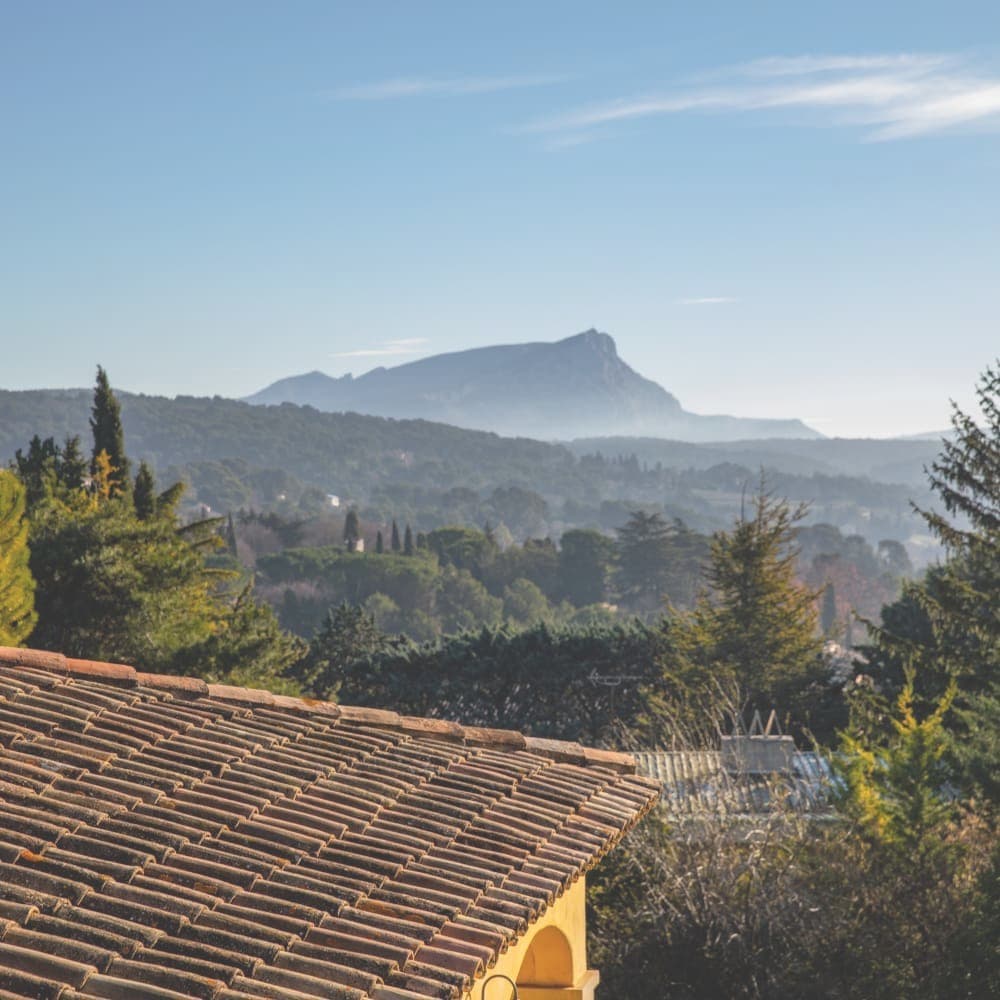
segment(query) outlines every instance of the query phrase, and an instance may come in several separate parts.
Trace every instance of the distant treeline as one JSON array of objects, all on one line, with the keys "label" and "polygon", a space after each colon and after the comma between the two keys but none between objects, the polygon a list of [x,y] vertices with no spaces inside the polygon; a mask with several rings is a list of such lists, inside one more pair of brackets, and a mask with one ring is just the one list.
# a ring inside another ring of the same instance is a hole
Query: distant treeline
[{"label": "distant treeline", "polygon": [[[613,622],[635,615],[652,620],[663,612],[665,601],[678,610],[691,607],[705,583],[703,572],[711,539],[678,521],[668,522],[658,512],[627,511],[613,533],[571,528],[554,541],[548,537],[529,538],[520,544],[498,537],[497,529],[454,525],[414,534],[408,523],[359,521],[358,537],[364,540],[364,552],[344,547],[345,518],[331,515],[288,521],[274,513],[241,512],[233,519],[233,550],[243,564],[256,570],[257,594],[275,606],[283,626],[308,639],[315,632],[328,608],[343,603],[367,609],[384,633],[402,633],[419,642],[465,629],[506,624],[521,627],[542,623],[571,626]],[[913,571],[904,546],[886,539],[875,548],[859,535],[845,535],[832,525],[799,525],[796,530],[799,579],[824,597],[823,632],[839,640],[850,636],[855,613],[871,618],[899,593],[900,581]]]}]

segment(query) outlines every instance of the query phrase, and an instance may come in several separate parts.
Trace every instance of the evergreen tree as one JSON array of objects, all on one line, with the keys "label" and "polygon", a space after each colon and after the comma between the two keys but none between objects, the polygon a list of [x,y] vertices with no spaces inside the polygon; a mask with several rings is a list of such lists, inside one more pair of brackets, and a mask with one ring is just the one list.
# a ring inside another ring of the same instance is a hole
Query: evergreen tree
[{"label": "evergreen tree", "polygon": [[99,457],[102,452],[106,454],[110,469],[107,478],[109,496],[114,497],[127,492],[129,487],[129,461],[125,454],[123,430],[120,415],[120,405],[111,388],[105,370],[98,365],[90,422],[93,438],[93,446],[91,464],[91,475],[96,476],[99,471]]},{"label": "evergreen tree", "polygon": [[[408,523],[405,528],[404,537],[404,544],[403,549],[404,555],[411,556],[414,554],[414,540],[412,531]],[[425,545],[421,547],[426,547],[426,539],[425,541]]]},{"label": "evergreen tree", "polygon": [[615,547],[613,540],[597,531],[574,529],[564,533],[560,540],[558,575],[560,596],[568,600],[577,608],[604,601],[614,556]]},{"label": "evergreen tree", "polygon": [[345,519],[344,536],[345,547],[352,551],[355,548],[361,537],[360,523],[357,512],[352,508],[347,514]]},{"label": "evergreen tree", "polygon": [[893,711],[878,706],[878,715],[889,720],[891,728],[884,738],[880,738],[879,727],[871,725],[872,709],[869,705],[842,735],[841,752],[833,761],[842,780],[841,805],[875,841],[905,853],[908,863],[917,862],[918,856],[934,853],[943,848],[946,822],[954,812],[954,804],[943,791],[948,775],[944,760],[948,735],[943,723],[957,690],[953,683],[925,718],[918,720],[914,705],[913,685],[908,681],[898,696]]},{"label": "evergreen tree", "polygon": [[157,504],[155,481],[152,471],[144,460],[140,465],[134,484],[132,498],[134,507],[137,517],[141,520],[148,520],[156,514]]},{"label": "evergreen tree", "polygon": [[207,680],[250,687],[265,688],[281,693],[296,694],[299,688],[288,676],[291,668],[301,660],[307,650],[304,642],[281,628],[273,609],[268,605],[252,600],[252,583],[246,585],[232,600],[220,602],[220,611],[212,631],[204,641],[188,648],[177,658],[177,668],[185,673],[195,673]]},{"label": "evergreen tree", "polygon": [[383,538],[381,530],[378,530],[376,536],[376,547],[375,545],[376,554],[384,554],[384,545]]},{"label": "evergreen tree", "polygon": [[993,803],[1000,799],[1000,599],[1000,434],[1000,364],[986,369],[977,386],[980,421],[953,406],[953,436],[943,442],[943,451],[930,470],[930,484],[945,509],[921,511],[932,533],[944,544],[948,559],[944,564],[930,568],[922,581],[905,584],[901,600],[883,609],[881,625],[871,627],[873,645],[866,650],[875,677],[899,691],[902,677],[911,670],[916,698],[924,704],[934,704],[954,681],[958,687],[950,727],[955,732],[953,763],[964,793],[987,796]]},{"label": "evergreen tree", "polygon": [[670,585],[672,528],[659,513],[651,513],[638,509],[631,511],[629,521],[618,529],[618,563],[617,584],[621,600],[637,611],[652,612],[660,609]]},{"label": "evergreen tree", "polygon": [[[449,719],[459,718],[471,725],[520,730],[555,739],[580,740],[590,744],[615,745],[624,723],[646,745],[658,733],[664,684],[661,665],[665,642],[661,632],[634,621],[571,629],[541,624],[522,630],[505,625],[483,626],[418,645],[404,641],[377,639],[366,622],[360,639],[326,660],[335,666],[338,697],[347,704],[390,706],[408,714]],[[360,657],[355,654],[367,644],[374,650]],[[356,608],[347,622],[361,622]],[[595,683],[595,676],[614,683]]]},{"label": "evergreen tree", "polygon": [[329,610],[323,622],[310,643],[307,654],[291,671],[315,696],[328,699],[336,696],[343,678],[351,665],[384,649],[388,640],[377,628],[374,617],[362,608],[344,603]]},{"label": "evergreen tree", "polygon": [[205,558],[221,545],[218,518],[180,526],[176,510],[185,486],[178,482],[156,497],[153,476],[145,462],[140,468],[135,492],[120,487],[119,473],[106,446],[98,447],[97,435],[116,423],[117,405],[101,370],[94,410],[95,449],[90,490],[81,489],[84,467],[77,439],[69,438],[61,450],[50,440],[32,439],[27,456],[18,451],[16,461],[34,483],[34,502],[28,502],[30,569],[36,581],[37,624],[30,637],[36,645],[78,657],[134,663],[150,672],[203,672],[220,681],[226,668],[270,686],[288,684],[275,674],[299,655],[292,639],[280,630],[271,611],[254,603],[248,593],[234,598],[235,571],[208,565]]},{"label": "evergreen tree", "polygon": [[88,468],[87,462],[80,448],[80,440],[78,436],[67,436],[57,465],[57,474],[60,485],[70,490],[82,489],[84,486]]},{"label": "evergreen tree", "polygon": [[391,550],[395,553],[400,552],[401,546],[399,530],[395,520],[393,518],[391,530]]},{"label": "evergreen tree", "polygon": [[35,583],[29,567],[28,535],[29,527],[26,515],[26,491],[17,477],[11,472],[0,470],[0,645],[18,646],[24,643],[31,634],[37,619],[34,602],[35,594]]},{"label": "evergreen tree", "polygon": [[226,547],[228,552],[231,556],[236,557],[238,553],[237,546],[237,539],[233,515],[231,511],[227,515],[226,533],[225,536]]},{"label": "evergreen tree", "polygon": [[31,438],[26,454],[20,448],[15,451],[15,459],[11,466],[26,490],[26,501],[29,508],[33,507],[52,495],[58,486],[59,449],[52,437],[43,440],[37,434]]},{"label": "evergreen tree", "polygon": [[815,679],[821,650],[815,602],[816,594],[797,583],[795,575],[796,552],[792,545],[795,526],[805,513],[805,507],[793,507],[767,493],[762,484],[761,492],[753,499],[750,517],[741,516],[730,531],[716,533],[711,540],[710,559],[706,575],[710,587],[690,614],[681,615],[669,626],[686,663],[684,670],[698,683],[735,679],[744,695],[761,709],[785,702]]},{"label": "evergreen tree", "polygon": [[901,542],[891,539],[883,539],[878,542],[877,553],[879,562],[892,577],[903,578],[911,576],[913,572],[913,567],[905,546]]},{"label": "evergreen tree", "polygon": [[460,569],[454,566],[445,566],[438,577],[435,595],[435,610],[446,633],[455,633],[467,629],[473,629],[485,624],[492,625],[499,624],[503,616],[503,602],[501,598],[492,596],[483,584],[466,569]]},{"label": "evergreen tree", "polygon": [[820,615],[820,623],[822,631],[825,636],[832,636],[837,623],[837,610],[835,588],[832,582],[826,585],[823,591]]},{"label": "evergreen tree", "polygon": [[83,658],[133,663],[151,671],[172,672],[183,649],[203,641],[212,633],[219,611],[216,599],[221,577],[204,565],[203,544],[213,536],[207,528],[186,539],[179,533],[173,518],[138,519],[129,496],[97,501],[93,495],[71,504],[48,505],[33,513],[31,532],[31,567],[38,583],[37,602],[39,621],[32,639],[39,646]]},{"label": "evergreen tree", "polygon": [[503,590],[503,616],[505,620],[523,626],[533,625],[542,622],[552,622],[554,617],[552,608],[541,589],[531,581],[523,578],[517,578]]}]

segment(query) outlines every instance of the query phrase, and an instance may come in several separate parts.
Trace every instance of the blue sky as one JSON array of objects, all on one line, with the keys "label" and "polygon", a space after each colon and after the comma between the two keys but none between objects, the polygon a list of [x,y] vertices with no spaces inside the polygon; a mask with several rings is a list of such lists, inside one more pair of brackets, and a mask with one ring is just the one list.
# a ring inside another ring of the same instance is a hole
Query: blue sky
[{"label": "blue sky", "polygon": [[825,434],[880,436],[946,427],[949,397],[969,406],[976,377],[1000,352],[1000,9],[996,3],[503,3],[33,3],[0,7],[0,347],[0,388],[89,385],[99,361],[120,388],[151,393],[244,395],[282,376],[317,369],[336,374],[491,343],[558,339],[593,326],[615,335],[622,358],[698,412],[803,418]]}]

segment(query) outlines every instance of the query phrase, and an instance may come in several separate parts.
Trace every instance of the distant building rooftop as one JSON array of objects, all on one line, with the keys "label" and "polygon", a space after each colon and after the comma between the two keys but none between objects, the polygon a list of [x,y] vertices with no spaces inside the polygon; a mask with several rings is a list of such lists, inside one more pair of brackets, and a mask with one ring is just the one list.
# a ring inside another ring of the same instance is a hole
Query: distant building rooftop
[{"label": "distant building rooftop", "polygon": [[763,816],[780,806],[819,818],[831,816],[829,796],[833,780],[827,760],[819,753],[793,750],[789,755],[787,769],[766,773],[760,770],[741,770],[732,768],[729,752],[705,750],[644,752],[635,754],[639,772],[660,782],[663,789],[662,808],[674,819],[719,817],[731,820]]}]

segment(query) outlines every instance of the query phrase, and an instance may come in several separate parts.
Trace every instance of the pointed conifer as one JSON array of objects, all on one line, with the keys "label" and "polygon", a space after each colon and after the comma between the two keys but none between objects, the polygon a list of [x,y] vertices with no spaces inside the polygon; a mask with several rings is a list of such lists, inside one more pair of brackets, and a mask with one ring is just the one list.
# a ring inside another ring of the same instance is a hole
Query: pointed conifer
[{"label": "pointed conifer", "polygon": [[405,555],[410,556],[414,554],[414,541],[412,531],[408,523],[405,528],[403,550]]},{"label": "pointed conifer", "polygon": [[144,460],[140,465],[139,471],[136,477],[133,490],[133,503],[136,514],[139,520],[148,520],[156,514],[156,490],[154,477],[152,471]]},{"label": "pointed conifer", "polygon": [[99,457],[103,451],[106,455],[109,465],[107,473],[107,490],[110,497],[121,495],[129,489],[129,462],[125,454],[123,430],[120,415],[120,405],[112,390],[105,370],[98,365],[90,422],[93,438],[91,474],[96,476],[99,471]]},{"label": "pointed conifer", "polygon": [[376,536],[376,554],[384,554],[384,545],[383,538],[381,530],[378,530]]},{"label": "pointed conifer", "polygon": [[834,583],[828,582],[823,592],[820,610],[820,625],[824,635],[829,636],[833,633],[837,623],[837,610],[835,588]]},{"label": "pointed conifer", "polygon": [[393,552],[399,552],[401,549],[400,536],[398,527],[395,518],[392,522],[391,539],[391,548]]},{"label": "pointed conifer", "polygon": [[237,540],[233,516],[231,510],[227,517],[226,533],[225,538],[227,550],[233,556],[237,556]]},{"label": "pointed conifer", "polygon": [[345,547],[349,550],[353,551],[357,546],[358,542],[361,537],[360,523],[356,510],[352,509],[348,511],[345,519],[344,536]]},{"label": "pointed conifer", "polygon": [[79,436],[66,436],[58,465],[58,479],[61,484],[70,489],[81,489],[84,485],[85,478],[87,473],[87,462],[80,448],[80,441]]}]

